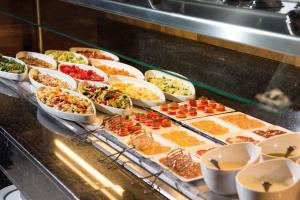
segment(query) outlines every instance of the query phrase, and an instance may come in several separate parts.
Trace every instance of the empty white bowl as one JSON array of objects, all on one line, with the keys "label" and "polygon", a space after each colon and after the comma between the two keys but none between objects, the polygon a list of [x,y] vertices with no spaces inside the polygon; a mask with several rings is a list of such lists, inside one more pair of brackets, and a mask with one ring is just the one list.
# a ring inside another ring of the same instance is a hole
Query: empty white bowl
[{"label": "empty white bowl", "polygon": [[[247,165],[258,162],[260,155],[261,149],[253,144],[251,143],[237,143],[239,144],[226,145],[209,151],[202,155],[200,160],[202,173],[203,173],[204,179],[209,189],[219,194],[225,195],[229,195],[236,194],[237,192],[235,184],[235,175],[243,168]],[[220,170],[209,161],[212,159],[217,160],[220,166]]]},{"label": "empty white bowl", "polygon": [[275,136],[264,141],[258,144],[262,149],[262,156],[263,160],[266,160],[280,158],[279,156],[269,155],[271,153],[280,153],[284,155],[290,145],[295,147],[295,149],[288,158],[294,161],[295,161],[300,158],[300,134],[298,133],[289,133],[291,134],[287,134]]},{"label": "empty white bowl", "polygon": [[[300,180],[300,166],[288,159],[277,159],[269,160],[264,162],[249,166],[245,168],[238,173],[236,177],[236,182],[239,198],[242,200],[295,200],[300,199],[299,193],[300,189],[299,178]],[[272,184],[269,188],[267,193],[261,183],[265,181]]]}]

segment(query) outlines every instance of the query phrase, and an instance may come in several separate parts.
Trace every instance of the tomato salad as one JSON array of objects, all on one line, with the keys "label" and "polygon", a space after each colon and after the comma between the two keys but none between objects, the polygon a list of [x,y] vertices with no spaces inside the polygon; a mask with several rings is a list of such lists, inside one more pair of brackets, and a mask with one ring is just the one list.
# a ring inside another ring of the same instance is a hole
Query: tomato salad
[{"label": "tomato salad", "polygon": [[60,71],[72,77],[73,78],[81,80],[88,80],[93,81],[100,82],[104,81],[104,77],[101,76],[96,73],[95,71],[91,70],[85,70],[78,67],[74,65],[61,65],[60,67]]}]

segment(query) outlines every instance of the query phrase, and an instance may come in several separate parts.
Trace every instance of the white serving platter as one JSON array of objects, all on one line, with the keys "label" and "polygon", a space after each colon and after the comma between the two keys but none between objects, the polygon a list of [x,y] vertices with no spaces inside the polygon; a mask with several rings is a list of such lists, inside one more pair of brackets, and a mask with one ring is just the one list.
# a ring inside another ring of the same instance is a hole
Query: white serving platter
[{"label": "white serving platter", "polygon": [[[127,109],[125,109],[115,108],[107,105],[96,103],[98,102],[94,102],[96,109],[104,113],[111,115],[127,115],[131,113],[132,109],[133,108],[131,99],[129,98],[130,99],[130,103],[131,107]],[[85,83],[86,82],[91,85],[98,87],[106,87],[109,86],[103,83],[90,81],[85,81]],[[78,91],[82,94],[81,90],[82,86],[83,82],[84,84],[84,81],[82,81],[78,83]]]},{"label": "white serving platter", "polygon": [[153,101],[145,99],[141,99],[133,98],[131,97],[133,104],[136,105],[144,107],[151,107],[161,105],[165,103],[165,97],[162,91],[154,85],[142,80],[137,79],[130,77],[123,76],[117,75],[113,75],[112,77],[111,75],[108,81],[110,85],[121,82],[122,83],[133,84],[137,87],[142,87],[147,89],[155,93],[159,98],[159,100],[155,101]]},{"label": "white serving platter", "polygon": [[139,79],[144,80],[144,76],[142,72],[136,68],[133,67],[124,63],[113,61],[106,60],[100,59],[92,59],[91,62],[92,65],[97,68],[96,66],[103,65],[120,70],[124,70],[129,72],[131,74],[135,76],[135,78]]},{"label": "white serving platter", "polygon": [[[73,52],[77,53],[79,51],[90,51],[98,53],[96,54],[101,54],[105,56],[109,57],[114,61],[119,61],[119,57],[113,54],[106,51],[105,51],[98,49],[93,48],[79,47],[73,47],[69,49],[72,53]],[[95,59],[92,58],[87,58],[91,61]]]},{"label": "white serving platter", "polygon": [[[17,59],[28,56],[39,59],[45,62],[46,62],[52,66],[53,67],[49,68],[45,67],[47,69],[51,69],[56,70],[57,68],[57,62],[51,57],[47,55],[39,53],[33,52],[23,51],[21,51],[17,53],[16,56]],[[41,68],[43,67],[39,67],[32,65],[26,65],[30,68]]]},{"label": "white serving platter", "polygon": [[[155,131],[151,131],[155,134],[157,134],[159,135],[166,140],[167,140],[180,148],[184,149],[188,149],[202,146],[214,143],[212,141],[190,130],[180,126],[170,126],[172,127],[160,129]],[[186,147],[184,146],[182,146],[169,139],[164,137],[163,134],[165,133],[169,133],[173,131],[182,131],[186,132],[189,136],[193,136],[194,137],[200,141],[204,142],[203,143],[198,145]]]},{"label": "white serving platter", "polygon": [[[189,100],[194,100],[196,96],[195,88],[193,84],[190,82],[177,77],[176,77],[164,72],[156,70],[149,70],[145,72],[145,79],[147,82],[149,78],[152,77],[165,77],[169,79],[176,80],[180,81],[185,87],[189,88],[191,95],[187,96],[172,94],[164,92],[166,99],[173,101],[180,102],[181,102]],[[180,75],[180,77],[185,77],[181,75]],[[172,73],[171,71],[170,73]],[[175,74],[174,72],[173,74]]]},{"label": "white serving platter", "polygon": [[81,122],[88,122],[86,123],[93,121],[96,115],[96,109],[93,103],[93,102],[83,95],[77,92],[70,90],[62,89],[63,92],[67,92],[75,96],[85,99],[90,102],[93,108],[93,113],[91,114],[77,114],[66,112],[61,111],[49,106],[45,105],[38,97],[37,92],[40,90],[45,88],[46,87],[41,87],[37,89],[35,94],[38,103],[41,108],[48,113],[56,116],[60,118],[72,121]]},{"label": "white serving platter", "polygon": [[[61,70],[61,66],[66,65],[71,66],[75,66],[83,70],[91,70],[100,76],[101,76],[105,79],[104,80],[103,82],[107,82],[108,81],[108,77],[107,76],[103,71],[96,68],[92,67],[88,65],[81,64],[69,63],[62,63],[58,65],[58,72],[59,70],[62,74],[63,72]],[[81,81],[83,80],[79,79],[73,78],[79,83]],[[97,81],[90,81],[93,82],[99,82]],[[70,76],[67,74],[66,74],[66,75]]]},{"label": "white serving platter", "polygon": [[39,69],[34,69],[30,70],[29,75],[29,79],[31,84],[36,88],[42,87],[43,86],[47,86],[43,84],[36,81],[33,77],[33,73],[34,71],[38,71],[42,74],[46,75],[46,74],[50,76],[54,77],[62,81],[67,83],[69,87],[68,89],[72,90],[76,90],[77,86],[77,84],[75,80],[71,77],[59,71],[57,71],[49,69],[41,68],[37,68]]},{"label": "white serving platter", "polygon": [[[202,171],[201,174],[202,175],[189,179],[188,179],[178,175],[178,174],[174,172],[169,168],[159,161],[162,158],[166,157],[167,155],[166,153],[164,156],[160,156],[158,157],[152,158],[152,160],[161,166],[166,169],[169,169],[172,174],[173,174],[182,181],[185,182],[190,182],[198,180],[203,179]],[[193,161],[197,162],[198,164],[199,162],[199,169],[200,167],[200,159],[194,155],[190,153],[190,155]],[[187,151],[184,151],[186,154],[190,152]],[[201,171],[201,169],[199,170]]]},{"label": "white serving platter", "polygon": [[[80,54],[77,53],[71,52],[74,53],[75,57],[78,57],[76,58],[81,57],[84,61],[85,62],[81,64],[86,64],[86,66],[89,62],[88,59],[84,56]],[[50,54],[54,51],[66,52],[70,52],[71,51],[59,50],[47,50],[46,52],[45,50],[45,55],[47,55],[51,57],[55,60],[52,55]],[[67,62],[61,61],[56,60],[58,63],[69,63],[71,62]],[[71,63],[73,64],[74,64],[76,63]]]},{"label": "white serving platter", "polygon": [[[155,141],[159,142],[161,145],[165,146],[170,147],[170,150],[168,152],[155,154],[151,155],[147,155],[140,151],[136,149],[134,150],[136,151],[143,156],[147,158],[151,158],[167,155],[171,150],[172,152],[172,150],[177,148],[177,146],[167,140],[156,134],[152,134],[152,136],[154,140]],[[125,139],[124,137],[123,143],[126,145],[130,148],[133,146],[131,145],[129,145],[130,139],[130,137],[126,137]]]},{"label": "white serving platter", "polygon": [[[150,109],[152,109],[160,113],[178,121],[183,121],[181,122],[188,120],[194,119],[201,118],[209,116],[212,116],[227,113],[234,112],[235,110],[229,107],[225,106],[225,111],[215,111],[215,112],[210,114],[200,110],[197,110],[197,115],[195,116],[190,116],[187,114],[186,118],[179,118],[175,116],[177,115],[172,115],[168,114],[168,111],[162,111],[160,107],[161,106],[155,106]],[[183,102],[179,103],[179,107],[181,105],[188,104],[188,100],[187,102]],[[196,101],[198,101],[197,99]]]},{"label": "white serving platter", "polygon": [[254,119],[258,121],[259,121],[264,124],[264,126],[259,128],[263,128],[268,126],[272,126],[273,125],[269,123],[254,117],[241,112],[232,112],[234,113],[229,113],[216,116],[219,119],[228,124],[236,127],[240,129],[241,130],[246,131],[250,131],[258,128],[246,129],[242,129],[235,125],[231,123],[224,120],[222,120],[222,117],[233,115],[242,114],[248,116],[246,117],[250,119]]},{"label": "white serving platter", "polygon": [[187,149],[187,151],[199,158],[202,156],[198,154],[197,151],[202,150],[207,150],[211,148],[215,148],[220,147],[220,145],[216,143],[210,143],[210,144],[199,146],[195,146],[197,147]]},{"label": "white serving platter", "polygon": [[0,70],[0,77],[2,78],[18,81],[22,81],[27,77],[28,69],[27,65],[22,61],[18,59],[12,57],[4,56],[3,57],[8,59],[10,60],[14,60],[19,63],[25,66],[25,70],[24,72],[20,74],[16,73],[6,72]]},{"label": "white serving platter", "polygon": [[[200,118],[188,120],[182,123],[205,134],[211,137],[215,138],[224,142],[226,138],[233,135],[237,135],[237,133],[243,132],[238,128],[236,127],[226,123],[223,121],[214,116],[210,116],[208,117]],[[204,121],[204,120],[206,121],[207,120],[212,121],[218,124],[223,127],[228,129],[228,132],[224,134],[215,135],[206,131],[200,129],[192,124],[193,122]]]}]

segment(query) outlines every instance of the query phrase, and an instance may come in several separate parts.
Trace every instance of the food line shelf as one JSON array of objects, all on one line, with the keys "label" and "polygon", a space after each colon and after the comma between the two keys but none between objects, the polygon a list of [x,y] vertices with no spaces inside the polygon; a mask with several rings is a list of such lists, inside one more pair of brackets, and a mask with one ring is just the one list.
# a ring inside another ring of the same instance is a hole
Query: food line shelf
[{"label": "food line shelf", "polygon": [[[171,199],[173,195],[169,195],[175,191],[178,191],[191,199],[213,199],[217,197],[225,200],[229,198],[227,197],[220,196],[209,191],[203,180],[195,181],[187,183],[180,180],[171,172],[162,168],[162,167],[149,159],[142,156],[134,150],[127,147],[115,137],[112,135],[107,133],[100,125],[96,127],[94,126],[76,123],[56,118],[55,116],[52,116],[57,122],[74,132],[74,140],[78,141],[78,145],[93,145],[100,151],[106,154],[111,159],[137,176],[139,180],[148,183],[153,189],[157,190],[167,197]],[[34,93],[34,90],[28,82],[21,82],[19,83],[7,80],[0,79],[0,81],[12,89],[38,107]],[[166,183],[172,187],[174,191],[167,189],[167,193],[163,188],[164,183]],[[104,143],[110,147],[112,151],[105,150],[99,143]],[[78,127],[83,128],[87,131],[83,132],[78,131]],[[123,162],[121,158],[127,157],[127,161]],[[156,184],[158,179],[160,180],[160,184]],[[102,160],[98,158],[99,162]]]}]

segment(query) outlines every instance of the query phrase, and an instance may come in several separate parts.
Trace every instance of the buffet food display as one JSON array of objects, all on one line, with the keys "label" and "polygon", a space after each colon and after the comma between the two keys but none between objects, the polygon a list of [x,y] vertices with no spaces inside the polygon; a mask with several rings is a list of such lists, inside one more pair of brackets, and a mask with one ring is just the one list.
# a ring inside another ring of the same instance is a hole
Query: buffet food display
[{"label": "buffet food display", "polygon": [[26,66],[23,64],[12,58],[0,55],[0,71],[3,72],[11,73],[20,74],[24,73],[26,69]]},{"label": "buffet food display", "polygon": [[83,55],[68,51],[54,50],[49,50],[45,52],[45,54],[50,56],[55,60],[59,62],[75,63],[80,64],[88,64],[88,61],[86,57],[84,56]]},{"label": "buffet food display", "polygon": [[[102,113],[105,117],[102,124],[107,133],[112,135],[128,148],[133,149],[142,156],[156,163],[171,172],[182,181],[187,182],[198,180],[203,178],[210,189],[220,194],[236,194],[243,195],[245,189],[267,193],[263,185],[256,182],[251,183],[243,177],[247,171],[247,167],[258,162],[261,154],[264,161],[280,157],[290,159],[294,161],[300,159],[300,136],[290,131],[232,109],[206,97],[196,99],[194,88],[181,76],[175,73],[173,79],[171,74],[165,75],[166,72],[159,73],[154,70],[145,74],[145,79],[139,70],[129,68],[120,62],[120,68],[98,63],[113,62],[118,59],[109,54],[89,48],[72,48],[71,51],[52,50],[45,53],[60,63],[56,71],[57,63],[47,62],[43,56],[33,52],[19,52],[16,57],[24,61],[9,57],[0,55],[0,77],[15,80],[24,80],[27,75],[27,65],[32,67],[29,73],[29,81],[36,88],[35,92],[37,101],[41,108],[47,112],[60,118],[82,123],[93,123],[96,116],[96,109]],[[275,181],[270,181],[270,191],[281,191],[284,187]],[[133,104],[148,108],[146,109],[134,108]],[[85,65],[88,57],[91,62],[92,66]],[[175,101],[165,103],[166,97]],[[222,184],[226,182],[230,183],[230,188]],[[294,183],[288,181],[285,185],[293,185]],[[294,165],[285,162],[284,165]],[[234,184],[238,185],[238,191]],[[257,168],[261,167],[258,163]]]},{"label": "buffet food display", "polygon": [[106,60],[119,61],[119,58],[115,55],[111,53],[101,50],[92,48],[74,47],[70,48],[70,51],[73,52],[80,54],[86,57],[91,60],[98,59]]},{"label": "buffet food display", "polygon": [[212,115],[231,112],[235,111],[233,109],[225,106],[213,100],[210,100],[206,97],[202,97],[197,100],[189,100],[185,102],[177,103],[178,102],[173,102],[154,107],[152,109],[162,113],[165,115],[169,116],[169,117],[179,121],[183,121],[196,118],[205,117],[211,115]]}]

